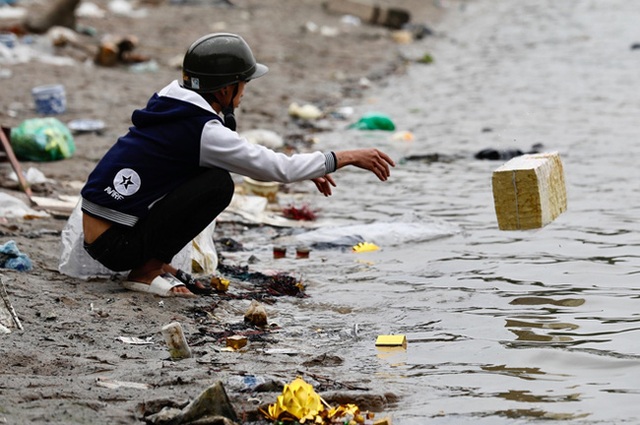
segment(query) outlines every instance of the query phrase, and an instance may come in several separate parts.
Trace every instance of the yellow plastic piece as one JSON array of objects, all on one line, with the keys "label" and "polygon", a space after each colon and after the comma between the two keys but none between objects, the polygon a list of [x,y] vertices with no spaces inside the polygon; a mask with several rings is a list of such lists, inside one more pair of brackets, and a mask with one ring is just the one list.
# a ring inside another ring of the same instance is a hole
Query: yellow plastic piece
[{"label": "yellow plastic piece", "polygon": [[353,252],[359,253],[363,252],[367,252],[376,251],[380,249],[378,246],[372,243],[366,242],[361,242],[352,247]]}]

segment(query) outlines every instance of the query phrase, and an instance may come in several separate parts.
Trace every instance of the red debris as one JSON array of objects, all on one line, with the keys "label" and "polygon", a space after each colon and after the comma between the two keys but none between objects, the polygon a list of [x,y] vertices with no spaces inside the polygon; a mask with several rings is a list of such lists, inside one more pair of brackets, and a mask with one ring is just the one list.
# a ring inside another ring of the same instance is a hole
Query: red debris
[{"label": "red debris", "polygon": [[309,206],[305,204],[299,208],[293,205],[283,208],[282,212],[285,217],[290,219],[302,221],[312,221],[316,219],[316,214]]}]

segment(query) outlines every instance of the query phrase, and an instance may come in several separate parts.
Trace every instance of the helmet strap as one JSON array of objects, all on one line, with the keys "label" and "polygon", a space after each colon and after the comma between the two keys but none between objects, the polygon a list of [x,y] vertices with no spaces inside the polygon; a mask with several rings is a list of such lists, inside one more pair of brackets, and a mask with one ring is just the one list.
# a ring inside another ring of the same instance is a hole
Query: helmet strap
[{"label": "helmet strap", "polygon": [[228,128],[233,131],[237,130],[236,129],[237,125],[234,113],[234,100],[238,93],[238,86],[239,85],[235,84],[233,94],[230,103],[226,106],[222,108],[222,112],[224,117],[224,126]]},{"label": "helmet strap", "polygon": [[237,126],[236,120],[235,118],[233,105],[230,105],[222,110],[224,117],[224,126],[230,129],[231,130],[235,131]]}]

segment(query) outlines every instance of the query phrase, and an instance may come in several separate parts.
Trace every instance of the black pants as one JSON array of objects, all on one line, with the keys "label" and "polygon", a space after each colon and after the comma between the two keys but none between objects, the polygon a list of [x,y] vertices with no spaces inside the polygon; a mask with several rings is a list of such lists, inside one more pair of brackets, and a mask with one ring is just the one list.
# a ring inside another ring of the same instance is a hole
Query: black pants
[{"label": "black pants", "polygon": [[183,248],[217,217],[230,203],[234,192],[234,184],[229,172],[218,168],[205,169],[183,185],[167,195],[152,207],[148,216],[138,221],[134,227],[114,224],[90,244],[85,243],[84,247],[91,257],[113,271],[124,271],[134,269],[153,259],[169,264],[175,255]]}]

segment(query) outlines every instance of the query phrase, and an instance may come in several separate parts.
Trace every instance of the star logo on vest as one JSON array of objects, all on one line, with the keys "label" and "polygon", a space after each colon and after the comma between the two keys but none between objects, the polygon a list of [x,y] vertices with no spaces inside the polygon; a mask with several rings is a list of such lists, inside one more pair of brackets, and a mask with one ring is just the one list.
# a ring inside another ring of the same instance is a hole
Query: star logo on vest
[{"label": "star logo on vest", "polygon": [[119,171],[116,175],[113,181],[113,185],[116,191],[120,194],[124,196],[129,196],[135,194],[140,188],[141,180],[137,172],[128,168],[126,168]]}]

